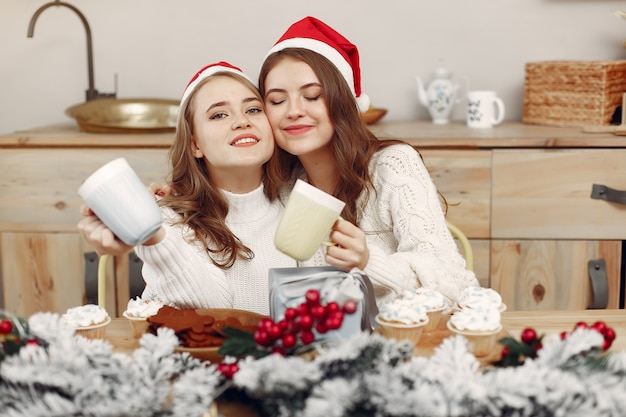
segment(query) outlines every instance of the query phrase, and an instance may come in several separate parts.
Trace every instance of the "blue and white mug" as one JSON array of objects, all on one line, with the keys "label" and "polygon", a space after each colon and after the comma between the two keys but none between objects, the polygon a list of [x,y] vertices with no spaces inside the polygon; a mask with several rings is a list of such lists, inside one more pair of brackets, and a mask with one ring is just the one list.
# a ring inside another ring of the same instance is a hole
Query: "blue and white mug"
[{"label": "blue and white mug", "polygon": [[503,101],[497,97],[495,91],[472,91],[467,93],[467,126],[471,128],[490,128],[500,123],[504,120],[505,112],[505,107]]}]

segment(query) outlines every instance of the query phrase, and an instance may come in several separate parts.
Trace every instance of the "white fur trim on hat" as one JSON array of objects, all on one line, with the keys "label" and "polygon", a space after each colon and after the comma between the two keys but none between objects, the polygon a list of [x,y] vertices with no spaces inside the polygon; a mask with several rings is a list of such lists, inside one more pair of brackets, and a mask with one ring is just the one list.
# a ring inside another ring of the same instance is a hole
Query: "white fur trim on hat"
[{"label": "white fur trim on hat", "polygon": [[288,48],[302,48],[311,50],[320,54],[332,62],[340,72],[346,81],[353,95],[355,95],[353,71],[351,66],[347,60],[333,47],[324,42],[315,39],[307,38],[291,38],[280,42],[273,46],[267,55],[268,56],[275,52]]},{"label": "white fur trim on hat", "polygon": [[194,75],[192,79],[188,84],[181,98],[178,110],[177,119],[180,120],[183,116],[183,109],[185,108],[190,97],[202,82],[209,77],[222,72],[228,72],[240,75],[251,83],[256,86],[256,83],[240,69],[225,61],[222,61],[215,64],[211,64],[206,66]]},{"label": "white fur trim on hat", "polygon": [[[290,38],[278,43],[271,48],[266,57],[276,52],[289,48],[302,48],[311,50],[318,53],[331,61],[339,71],[347,83],[354,97],[355,95],[353,69],[349,62],[333,47],[324,42],[309,38]],[[362,93],[359,97],[355,97],[359,111],[364,112],[368,110],[370,106],[370,99],[366,94]]]},{"label": "white fur trim on hat", "polygon": [[249,81],[254,85],[257,84],[244,73],[233,68],[225,66],[219,65],[215,65],[207,68],[198,75],[186,88],[181,99],[181,107],[185,104],[189,97],[195,90],[199,84],[207,78],[220,72],[228,72],[240,75]]}]

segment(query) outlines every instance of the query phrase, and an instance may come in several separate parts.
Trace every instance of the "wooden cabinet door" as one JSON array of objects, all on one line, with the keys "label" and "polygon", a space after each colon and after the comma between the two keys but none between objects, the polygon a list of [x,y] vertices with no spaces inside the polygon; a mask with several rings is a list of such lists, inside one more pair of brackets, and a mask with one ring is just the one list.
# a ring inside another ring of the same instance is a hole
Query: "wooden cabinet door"
[{"label": "wooden cabinet door", "polygon": [[447,219],[461,229],[468,238],[477,239],[488,239],[490,235],[491,173],[491,151],[487,150],[420,150],[426,167],[439,191],[446,198],[448,205]]},{"label": "wooden cabinet door", "polygon": [[609,292],[608,308],[619,308],[620,289],[621,241],[576,241],[554,240],[492,240],[491,245],[491,286],[502,295],[504,301],[510,310],[566,310],[587,309],[593,297],[588,269],[588,260],[605,259],[607,272]]},{"label": "wooden cabinet door", "polygon": [[[27,317],[36,312],[45,311],[63,313],[69,308],[84,304],[86,300],[85,289],[85,262],[84,253],[92,251],[78,233],[24,233],[2,232],[0,236],[0,261],[4,308],[18,315]],[[114,313],[116,308],[115,303],[115,282],[112,271],[107,277],[107,311]]]}]

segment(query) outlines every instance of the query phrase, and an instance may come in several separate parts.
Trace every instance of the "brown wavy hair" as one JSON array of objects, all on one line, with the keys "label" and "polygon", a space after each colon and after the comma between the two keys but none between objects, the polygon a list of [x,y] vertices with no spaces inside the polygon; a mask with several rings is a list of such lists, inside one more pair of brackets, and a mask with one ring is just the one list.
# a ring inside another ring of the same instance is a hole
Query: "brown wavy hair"
[{"label": "brown wavy hair", "polygon": [[[391,145],[405,142],[393,139],[379,140],[368,128],[361,118],[355,99],[344,78],[334,65],[320,54],[304,48],[287,48],[276,52],[267,57],[262,66],[259,76],[259,89],[264,100],[266,95],[265,81],[269,73],[279,62],[288,57],[301,61],[309,65],[320,81],[323,91],[323,95],[331,122],[334,127],[334,134],[330,144],[339,173],[339,182],[332,195],[347,203],[341,216],[354,224],[359,224],[360,216],[357,207],[357,198],[365,191],[365,199],[369,198],[373,185],[368,165],[374,154],[381,149]],[[292,179],[294,170],[301,170],[302,166],[297,157],[277,147],[267,166],[267,170],[273,180],[279,181],[272,188],[276,188]]]},{"label": "brown wavy hair", "polygon": [[[195,232],[190,242],[197,241],[201,243],[214,265],[222,269],[229,269],[237,259],[248,260],[254,258],[254,253],[236,237],[226,224],[225,219],[229,209],[228,203],[221,191],[211,180],[204,158],[196,158],[193,154],[193,113],[195,102],[194,97],[200,87],[215,77],[230,77],[245,85],[263,102],[256,86],[243,77],[230,72],[218,72],[200,83],[181,109],[182,117],[179,117],[174,141],[169,151],[170,170],[168,183],[171,187],[171,193],[161,199],[158,203],[169,207],[181,217],[177,224],[186,225]],[[264,164],[264,193],[271,199],[276,198],[277,192],[271,190],[276,181],[268,181]]]}]

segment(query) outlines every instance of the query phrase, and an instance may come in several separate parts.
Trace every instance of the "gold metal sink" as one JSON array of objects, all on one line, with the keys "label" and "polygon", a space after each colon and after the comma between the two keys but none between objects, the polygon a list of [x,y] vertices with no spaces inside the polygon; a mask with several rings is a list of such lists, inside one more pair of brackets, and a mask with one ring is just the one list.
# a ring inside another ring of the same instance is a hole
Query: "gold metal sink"
[{"label": "gold metal sink", "polygon": [[113,98],[92,100],[72,106],[66,109],[66,114],[76,120],[81,131],[93,133],[162,133],[175,131],[179,104],[178,100],[146,98],[130,98],[126,99]]}]

